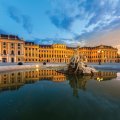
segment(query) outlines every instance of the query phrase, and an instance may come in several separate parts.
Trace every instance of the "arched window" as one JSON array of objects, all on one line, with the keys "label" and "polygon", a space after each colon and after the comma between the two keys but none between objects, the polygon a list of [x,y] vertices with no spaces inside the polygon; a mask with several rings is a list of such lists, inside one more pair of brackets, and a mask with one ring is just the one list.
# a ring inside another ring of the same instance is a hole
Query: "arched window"
[{"label": "arched window", "polygon": [[12,55],[14,55],[14,51],[12,49],[11,54]]},{"label": "arched window", "polygon": [[20,43],[18,43],[18,46],[20,46]]},{"label": "arched window", "polygon": [[18,51],[18,55],[20,55],[20,51]]},{"label": "arched window", "polygon": [[6,55],[6,50],[3,50],[3,54]]},{"label": "arched window", "polygon": [[20,58],[18,58],[18,61],[20,61]]}]

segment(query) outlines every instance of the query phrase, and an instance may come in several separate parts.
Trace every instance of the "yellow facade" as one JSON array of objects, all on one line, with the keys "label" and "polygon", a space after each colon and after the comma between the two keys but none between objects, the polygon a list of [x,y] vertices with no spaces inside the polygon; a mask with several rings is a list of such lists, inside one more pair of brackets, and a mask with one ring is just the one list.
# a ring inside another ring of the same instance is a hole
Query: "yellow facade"
[{"label": "yellow facade", "polygon": [[25,57],[25,62],[39,62],[39,45],[37,45],[32,42],[25,42],[24,51],[25,49],[25,54],[24,59]]},{"label": "yellow facade", "polygon": [[39,48],[39,57],[40,55],[39,61],[41,62],[45,61],[50,62],[67,62],[65,63],[69,62],[71,56],[73,55],[74,51],[72,48],[70,48],[63,44],[55,44],[51,45],[40,45]]},{"label": "yellow facade", "polygon": [[[26,62],[42,62],[44,61],[49,62],[64,63],[62,62],[69,63],[70,59],[73,55],[74,53],[74,49],[76,48],[70,47],[65,46],[67,45],[61,44],[45,45],[36,45],[32,43],[29,43],[25,44],[25,56]],[[94,63],[101,62],[103,63],[108,62],[117,62],[118,60],[118,53],[117,55],[118,50],[117,49],[110,46],[100,45],[101,46],[91,47],[82,47],[78,49],[80,55],[85,55],[87,57],[87,61],[90,62]],[[31,51],[34,49],[36,51]]]},{"label": "yellow facade", "polygon": [[24,41],[17,37],[18,36],[8,35],[2,35],[1,33],[0,38],[0,62],[17,62],[22,61],[23,63],[24,59]]},{"label": "yellow facade", "polygon": [[[73,56],[75,47],[69,47],[64,44],[60,44],[44,45],[38,45],[32,42],[25,42],[17,37],[18,36],[8,35],[0,35],[0,62],[20,62],[18,61],[25,62],[41,62],[46,61],[46,62],[65,63],[69,63],[71,57]],[[103,63],[108,62],[117,62],[119,61],[118,54],[118,49],[114,48],[110,46],[100,45],[101,46],[91,47],[82,47],[78,49],[80,55],[85,55],[87,58],[89,63],[90,62],[94,63],[101,62]]]},{"label": "yellow facade", "polygon": [[105,63],[108,62],[117,62],[118,60],[118,56],[117,52],[118,54],[118,49],[114,48],[110,46],[100,45],[101,46],[91,47],[85,47],[79,48],[79,54],[82,54],[86,56],[88,60],[88,62],[94,62],[92,63],[99,62]]}]

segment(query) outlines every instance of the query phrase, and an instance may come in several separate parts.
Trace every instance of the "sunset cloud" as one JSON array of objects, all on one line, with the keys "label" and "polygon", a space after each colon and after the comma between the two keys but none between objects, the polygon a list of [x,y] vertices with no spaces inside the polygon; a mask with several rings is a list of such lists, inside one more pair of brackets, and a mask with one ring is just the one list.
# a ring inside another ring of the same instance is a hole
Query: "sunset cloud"
[{"label": "sunset cloud", "polygon": [[78,39],[80,39],[79,38],[88,36],[88,34],[91,34],[91,36],[95,33],[100,32],[103,30],[115,29],[116,25],[116,21],[117,22],[119,27],[120,27],[120,23],[118,23],[118,20],[120,20],[120,12],[117,11],[120,11],[120,6],[119,8],[120,1],[118,0],[79,0],[54,0],[52,4],[53,5],[53,9],[49,12],[50,19],[53,24],[58,28],[66,30],[69,32],[77,34],[78,35],[74,37]]}]

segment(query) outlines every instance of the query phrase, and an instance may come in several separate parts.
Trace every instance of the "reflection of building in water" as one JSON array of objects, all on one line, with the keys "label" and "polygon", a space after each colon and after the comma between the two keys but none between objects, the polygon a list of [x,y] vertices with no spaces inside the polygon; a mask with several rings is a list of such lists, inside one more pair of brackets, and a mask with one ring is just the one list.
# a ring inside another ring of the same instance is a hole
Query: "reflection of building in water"
[{"label": "reflection of building in water", "polygon": [[86,86],[87,80],[90,80],[91,78],[91,76],[68,76],[70,86],[73,88],[73,94],[74,96],[78,96],[78,91],[79,89],[86,90]]},{"label": "reflection of building in water", "polygon": [[25,82],[24,79],[24,73],[22,72],[17,72],[15,73],[11,73],[7,74],[9,73],[4,73],[0,74],[0,90],[14,89],[16,89],[25,84],[23,83]]},{"label": "reflection of building in water", "polygon": [[25,75],[26,81],[29,80],[27,81],[32,80],[36,80],[34,81],[39,80],[50,80],[58,82],[61,82],[66,80],[66,78],[64,74],[56,72],[56,70],[49,70],[43,69],[43,70],[29,71],[25,72]]},{"label": "reflection of building in water", "polygon": [[105,80],[109,80],[117,77],[117,73],[115,72],[106,72],[108,71],[104,72],[106,71],[103,72],[101,71],[94,74],[94,79],[100,81]]},{"label": "reflection of building in water", "polygon": [[86,85],[88,80],[93,79],[100,81],[103,80],[110,80],[117,77],[117,73],[115,72],[97,72],[99,73],[95,73],[93,77],[89,76],[68,76],[70,86],[73,88],[73,95],[77,97],[78,97],[78,91],[79,89],[86,90]]},{"label": "reflection of building in water", "polygon": [[[57,70],[41,70],[35,69],[37,70],[27,71],[20,71],[12,73],[13,72],[7,73],[1,73],[0,76],[0,90],[12,90],[20,88],[21,86],[28,83],[32,83],[40,80],[50,80],[56,82],[62,82],[66,80],[67,78],[69,81],[69,83],[72,88],[73,88],[73,92],[74,96],[78,96],[78,91],[79,89],[86,90],[86,86],[87,80],[93,79],[90,77],[92,76],[68,76],[68,79],[64,74],[57,72],[55,71]],[[97,72],[99,73],[95,73],[94,78],[94,79],[99,81],[104,80],[109,80],[113,78],[116,78],[117,77],[117,73],[115,72]]]},{"label": "reflection of building in water", "polygon": [[1,73],[0,76],[0,90],[8,90],[17,89],[21,86],[27,83],[31,83],[41,80],[49,80],[57,82],[62,82],[66,80],[66,78],[64,74],[56,72],[56,70],[35,70],[31,71],[26,71],[10,73]]}]

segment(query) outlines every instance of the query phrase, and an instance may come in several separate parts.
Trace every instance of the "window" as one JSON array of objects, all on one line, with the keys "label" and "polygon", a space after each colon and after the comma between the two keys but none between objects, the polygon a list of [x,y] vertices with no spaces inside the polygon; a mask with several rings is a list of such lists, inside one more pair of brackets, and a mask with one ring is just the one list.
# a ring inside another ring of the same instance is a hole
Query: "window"
[{"label": "window", "polygon": [[18,61],[20,61],[20,58],[18,58]]},{"label": "window", "polygon": [[14,51],[12,49],[11,54],[12,55],[14,55]]},{"label": "window", "polygon": [[20,43],[18,43],[18,46],[20,46]]},{"label": "window", "polygon": [[6,50],[3,50],[3,54],[6,55]]},{"label": "window", "polygon": [[11,48],[14,48],[14,44],[12,42],[11,44]]},{"label": "window", "polygon": [[20,75],[20,72],[18,72],[18,75]]},{"label": "window", "polygon": [[18,45],[18,49],[20,49],[21,44],[19,42]]},{"label": "window", "polygon": [[5,41],[4,43],[3,41],[3,45],[6,45]]},{"label": "window", "polygon": [[18,55],[20,55],[20,51],[18,51]]}]

